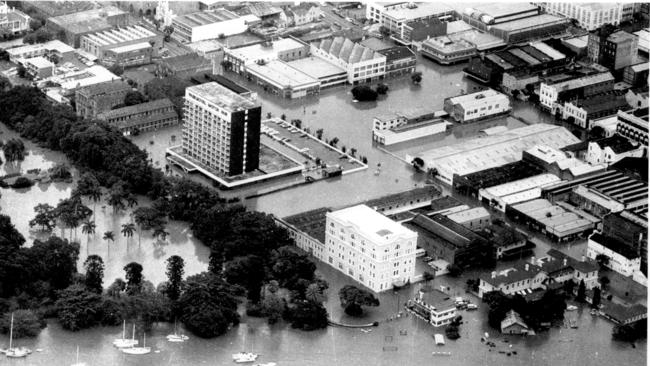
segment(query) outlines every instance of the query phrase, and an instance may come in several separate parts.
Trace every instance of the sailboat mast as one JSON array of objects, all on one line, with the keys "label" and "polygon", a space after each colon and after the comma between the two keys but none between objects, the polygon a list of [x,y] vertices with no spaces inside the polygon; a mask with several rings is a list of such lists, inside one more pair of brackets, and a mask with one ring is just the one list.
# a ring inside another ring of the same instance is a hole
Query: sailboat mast
[{"label": "sailboat mast", "polygon": [[14,315],[12,312],[11,318],[10,331],[10,335],[9,350],[13,349],[12,348],[13,329]]},{"label": "sailboat mast", "polygon": [[133,324],[132,340],[133,341],[135,341],[135,324]]},{"label": "sailboat mast", "polygon": [[125,340],[125,320],[123,320],[123,335],[122,339]]}]

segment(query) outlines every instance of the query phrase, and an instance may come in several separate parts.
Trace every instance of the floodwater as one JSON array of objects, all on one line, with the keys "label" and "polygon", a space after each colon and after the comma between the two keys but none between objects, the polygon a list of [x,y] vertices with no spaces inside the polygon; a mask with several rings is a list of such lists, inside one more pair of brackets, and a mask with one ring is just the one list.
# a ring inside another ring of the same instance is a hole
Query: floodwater
[{"label": "floodwater", "polygon": [[[168,324],[158,325],[147,337],[147,343],[155,351],[146,356],[127,356],[112,348],[112,340],[121,334],[121,327],[97,328],[75,333],[65,331],[53,322],[35,339],[19,340],[17,344],[40,350],[25,360],[8,360],[1,363],[11,365],[63,365],[75,363],[76,346],[80,347],[79,361],[90,365],[232,365],[231,354],[240,351],[252,351],[261,355],[257,362],[276,362],[280,365],[423,365],[428,364],[457,365],[645,365],[647,343],[641,342],[636,347],[611,340],[612,324],[601,318],[592,318],[588,311],[574,312],[569,316],[579,316],[579,329],[554,328],[548,332],[529,338],[508,337],[510,344],[497,337],[498,349],[490,351],[479,341],[484,332],[498,336],[487,324],[487,308],[476,298],[471,299],[480,306],[478,311],[461,313],[465,322],[461,327],[461,338],[455,341],[447,340],[446,346],[434,346],[433,333],[444,333],[412,317],[387,321],[416,290],[417,285],[399,292],[380,294],[382,306],[368,310],[363,319],[351,319],[343,313],[337,298],[338,289],[351,282],[347,277],[324,265],[318,264],[319,271],[330,284],[329,297],[326,306],[332,318],[345,323],[365,324],[380,320],[380,325],[369,333],[354,329],[332,327],[314,332],[295,331],[285,324],[269,326],[263,320],[243,318],[243,322],[220,338],[206,340],[193,337],[185,344],[168,343],[164,337],[171,331]],[[461,76],[462,65],[441,68],[426,60],[420,60],[418,68],[425,75],[421,87],[413,86],[408,78],[387,80],[390,90],[386,98],[375,103],[353,103],[347,87],[327,90],[317,98],[295,101],[281,100],[258,91],[263,104],[263,113],[286,114],[288,120],[299,118],[313,131],[323,127],[325,138],[340,137],[339,146],[353,147],[368,158],[371,168],[339,179],[312,183],[245,201],[249,208],[284,216],[323,206],[339,206],[409,189],[424,184],[424,178],[399,159],[409,150],[430,148],[472,137],[479,129],[467,128],[407,145],[389,149],[396,157],[373,146],[371,134],[372,116],[405,108],[431,106],[442,109],[442,99],[479,86]],[[96,211],[97,234],[88,238],[78,229],[77,237],[81,243],[80,264],[87,253],[100,254],[107,263],[105,286],[117,277],[123,277],[123,266],[133,260],[143,263],[145,278],[156,284],[164,280],[165,259],[177,253],[186,260],[186,276],[207,269],[208,250],[194,239],[184,223],[170,223],[166,229],[172,234],[164,243],[152,239],[150,233],[143,233],[140,245],[137,234],[128,240],[119,234],[121,224],[129,220],[128,212],[113,216],[111,207],[98,202]],[[46,202],[53,205],[70,194],[71,188],[69,184],[51,184],[23,190],[1,190],[0,206],[30,243],[39,234],[30,232],[28,224],[36,204]],[[179,127],[135,136],[134,141],[149,152],[158,166],[164,166],[164,149],[172,144],[172,134],[180,138]],[[45,168],[66,159],[60,154],[45,150],[26,142],[30,154],[18,169]],[[551,122],[550,116],[543,115],[527,104],[515,102],[515,114],[530,123]],[[467,296],[463,290],[468,274],[460,279],[444,277],[434,279],[433,285],[449,287],[451,296]],[[536,255],[540,256],[553,245],[538,237]],[[116,242],[108,244],[101,240],[102,233],[108,230],[115,231]],[[512,119],[505,119],[495,123],[513,128],[525,124]],[[569,248],[570,255],[579,256],[584,249],[584,241]],[[497,350],[511,348],[519,354],[508,357]],[[431,356],[433,351],[451,352],[451,356]],[[13,135],[2,126],[4,139]],[[374,176],[377,164],[381,164],[381,173]],[[76,235],[66,228],[65,237]],[[7,342],[7,337],[1,336],[0,345]]]}]

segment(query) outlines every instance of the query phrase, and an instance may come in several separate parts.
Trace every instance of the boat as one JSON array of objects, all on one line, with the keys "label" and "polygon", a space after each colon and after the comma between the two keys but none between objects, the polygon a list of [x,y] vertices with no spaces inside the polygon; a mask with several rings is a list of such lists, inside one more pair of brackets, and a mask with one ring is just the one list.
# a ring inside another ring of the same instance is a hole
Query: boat
[{"label": "boat", "polygon": [[177,323],[175,320],[174,331],[174,333],[172,334],[167,335],[166,339],[170,342],[177,342],[175,343],[183,342],[190,339],[189,338],[189,337],[183,334],[178,334],[178,330]]},{"label": "boat", "polygon": [[10,331],[9,348],[4,352],[7,357],[12,358],[22,358],[27,356],[33,352],[29,348],[23,347],[13,348],[13,330],[14,316],[13,312],[11,316]]},{"label": "boat", "polygon": [[278,365],[274,362],[267,362],[269,363],[255,364],[251,366],[274,366]]},{"label": "boat", "polygon": [[[113,342],[113,345],[118,348],[125,348],[132,347],[138,344],[138,340],[132,339],[126,339],[125,336],[125,320],[123,323],[123,333],[122,338],[115,339]],[[135,323],[133,326],[133,336],[134,338],[135,330]]]},{"label": "boat", "polygon": [[445,343],[444,338],[442,334],[436,334],[434,335],[435,343],[438,345],[445,345]]},{"label": "boat", "polygon": [[567,306],[566,310],[569,311],[573,311],[578,309],[578,307],[573,305],[567,305]]},{"label": "boat", "polygon": [[258,355],[253,353],[247,352],[240,352],[232,355],[234,362],[239,363],[244,363],[253,362],[257,359]]},{"label": "boat", "polygon": [[597,311],[599,310],[593,309],[590,311],[591,316],[592,315],[597,316],[599,312]]},{"label": "boat", "polygon": [[134,355],[142,355],[147,354],[151,352],[151,347],[146,347],[146,335],[147,334],[143,333],[143,346],[141,347],[135,347],[135,346],[128,348],[123,348],[122,351],[124,353]]},{"label": "boat", "polygon": [[468,304],[467,305],[467,310],[477,310],[478,308],[479,307],[475,304],[470,303]]},{"label": "boat", "polygon": [[77,346],[76,357],[76,362],[70,366],[88,366],[85,364],[87,363],[79,362],[79,346]]},{"label": "boat", "polygon": [[451,356],[451,352],[432,352],[432,355],[437,356]]}]

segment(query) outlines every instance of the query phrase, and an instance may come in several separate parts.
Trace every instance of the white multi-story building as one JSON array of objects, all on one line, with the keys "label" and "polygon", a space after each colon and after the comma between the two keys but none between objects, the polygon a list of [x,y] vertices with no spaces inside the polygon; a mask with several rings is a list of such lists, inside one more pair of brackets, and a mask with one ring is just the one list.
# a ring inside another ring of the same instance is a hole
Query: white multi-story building
[{"label": "white multi-story building", "polygon": [[356,43],[345,37],[335,37],[325,39],[311,43],[310,48],[311,54],[324,59],[346,70],[348,75],[348,83],[355,85],[361,83],[371,82],[384,78],[386,71],[386,56],[360,44]]},{"label": "white multi-story building", "polygon": [[612,238],[606,237],[599,233],[594,233],[588,238],[587,256],[595,260],[598,255],[605,255],[608,259],[606,266],[611,269],[625,276],[631,276],[636,272],[640,270],[641,258],[638,252],[631,247]]},{"label": "white multi-story building", "polygon": [[435,289],[428,289],[424,288],[419,291],[415,298],[408,301],[407,305],[407,309],[414,314],[422,318],[435,327],[442,326],[451,323],[457,313],[455,301],[451,297],[450,295]]},{"label": "white multi-story building", "polygon": [[649,125],[647,108],[645,111],[641,110],[637,110],[633,112],[629,112],[619,111],[617,114],[617,118],[618,122],[616,128],[617,133],[639,143],[644,146],[648,146],[648,133]]},{"label": "white multi-story building", "polygon": [[613,75],[609,72],[603,72],[555,83],[542,82],[540,86],[540,92],[539,94],[541,106],[551,111],[551,113],[555,113],[558,108],[562,108],[563,103],[568,100],[577,99],[580,97],[585,98],[603,92],[608,91],[613,89],[614,81]]},{"label": "white multi-story building", "polygon": [[444,110],[456,121],[462,123],[470,121],[489,117],[509,112],[511,109],[510,100],[507,96],[492,89],[479,92],[444,99]]},{"label": "white multi-story building", "polygon": [[611,137],[599,140],[589,142],[587,153],[585,160],[591,164],[612,164],[626,157],[641,157],[644,155],[645,151],[644,147],[637,143],[633,143],[624,137],[617,135]]},{"label": "white multi-story building", "polygon": [[29,30],[29,22],[31,18],[26,14],[12,7],[9,7],[6,2],[0,2],[0,28],[14,34]]},{"label": "white multi-story building", "polygon": [[248,28],[250,24],[260,22],[259,18],[251,14],[241,16],[225,9],[216,9],[218,10],[200,12],[178,16],[172,19],[172,24],[174,31],[170,36],[179,42],[187,43],[210,39],[215,39],[224,36],[228,36],[245,32]]},{"label": "white multi-story building", "polygon": [[325,255],[327,263],[361,284],[376,292],[392,290],[394,285],[403,285],[413,280],[415,265],[415,257],[417,234],[395,222],[365,205],[360,205],[327,213],[326,220]]},{"label": "white multi-story building", "polygon": [[404,39],[404,26],[411,22],[437,18],[444,20],[451,19],[454,13],[454,9],[445,4],[438,2],[425,2],[421,3],[407,2],[396,2],[392,3],[368,3],[366,9],[366,18],[374,22],[379,23],[389,30],[390,33]]},{"label": "white multi-story building", "polygon": [[634,3],[631,2],[627,3],[592,3],[570,2],[545,2],[538,3],[546,13],[563,16],[569,18],[576,19],[580,27],[591,31],[600,27],[607,23],[617,25],[624,21],[631,20],[634,12]]},{"label": "white multi-story building", "polygon": [[255,170],[259,164],[261,105],[251,97],[238,94],[215,82],[211,82],[186,88],[184,115],[184,123],[182,133],[182,154],[193,162],[224,175],[232,176]]}]

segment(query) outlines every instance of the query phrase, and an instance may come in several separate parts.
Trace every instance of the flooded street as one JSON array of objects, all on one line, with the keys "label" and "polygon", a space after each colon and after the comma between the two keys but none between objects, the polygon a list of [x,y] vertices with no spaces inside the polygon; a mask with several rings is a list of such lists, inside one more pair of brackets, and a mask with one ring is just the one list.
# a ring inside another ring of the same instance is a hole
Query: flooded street
[{"label": "flooded street", "polygon": [[[636,349],[611,339],[612,324],[601,318],[593,318],[586,309],[570,315],[579,317],[579,329],[554,328],[535,337],[524,338],[510,337],[507,344],[497,337],[498,349],[511,347],[519,353],[510,357],[489,349],[479,341],[484,332],[497,335],[487,324],[487,307],[476,298],[471,299],[480,306],[478,311],[461,313],[465,323],[461,327],[461,338],[439,347],[434,345],[432,333],[444,333],[410,316],[386,322],[417,289],[416,284],[395,294],[389,292],[380,295],[381,307],[369,309],[363,319],[351,319],[344,315],[338,301],[338,289],[350,283],[349,278],[319,263],[319,271],[330,284],[327,308],[333,320],[361,324],[381,321],[379,326],[366,334],[356,329],[331,327],[322,331],[306,332],[293,330],[285,324],[270,326],[262,319],[247,319],[222,337],[206,340],[193,337],[184,344],[167,343],[165,337],[170,331],[169,325],[158,325],[147,338],[147,345],[160,352],[138,357],[125,355],[113,348],[110,342],[121,334],[121,327],[97,328],[76,333],[66,332],[53,322],[35,339],[19,340],[17,345],[43,349],[24,360],[2,360],[5,365],[65,365],[73,363],[77,344],[80,348],[80,360],[90,365],[232,365],[231,354],[240,351],[252,351],[261,355],[257,362],[277,362],[279,366],[300,365],[465,365],[645,365],[646,342],[639,343]],[[373,103],[353,103],[347,87],[324,91],[319,97],[306,100],[281,100],[259,91],[264,116],[268,111],[277,116],[285,113],[288,120],[298,118],[313,131],[322,127],[326,139],[339,137],[339,145],[357,149],[359,155],[367,156],[371,168],[342,178],[314,183],[248,200],[244,203],[252,209],[284,216],[323,206],[341,206],[424,185],[424,177],[399,159],[373,146],[371,134],[372,115],[427,105],[441,110],[444,97],[459,94],[462,90],[471,92],[477,85],[462,76],[463,65],[440,67],[427,60],[419,59],[418,69],[423,72],[422,87],[412,85],[409,78],[387,80],[390,90],[386,99]],[[165,259],[175,253],[185,258],[187,276],[207,269],[208,249],[193,238],[186,224],[170,222],[166,228],[171,234],[165,242],[154,240],[149,233],[142,233],[140,245],[137,234],[128,240],[120,234],[121,224],[130,220],[128,211],[113,216],[112,207],[97,203],[97,234],[88,238],[78,229],[77,236],[81,244],[80,263],[90,254],[100,254],[106,262],[105,286],[123,275],[122,267],[133,260],[143,264],[145,278],[156,284],[164,280]],[[33,207],[39,203],[55,204],[70,195],[71,184],[48,184],[21,190],[1,189],[0,206],[30,243],[39,234],[30,232],[28,221],[34,216]],[[134,137],[134,142],[148,151],[159,167],[164,166],[164,149],[172,143],[172,134],[180,139],[180,126]],[[25,141],[30,154],[19,167],[1,167],[3,174],[14,171],[48,167],[66,159],[60,154],[43,150]],[[389,150],[402,157],[408,149],[423,149],[452,143],[475,136],[479,128],[467,128],[419,142],[415,147],[398,146]],[[527,104],[515,102],[515,115],[531,123],[552,121],[549,115],[539,116],[539,112]],[[451,287],[450,296],[472,296],[464,293],[466,277],[458,279],[443,277],[434,280],[433,285]],[[518,120],[508,118],[494,123],[514,128],[525,124]],[[115,232],[115,243],[108,244],[101,239],[103,231]],[[568,252],[575,256],[584,249],[584,242],[572,246]],[[541,239],[535,254],[544,252],[552,245]],[[431,356],[432,351],[451,352],[451,356]],[[373,173],[378,162],[383,167],[380,175]],[[13,136],[3,127],[3,140]],[[8,338],[1,336],[0,344],[5,344]],[[140,197],[141,206],[149,203]],[[70,237],[67,228],[63,235]]]}]

